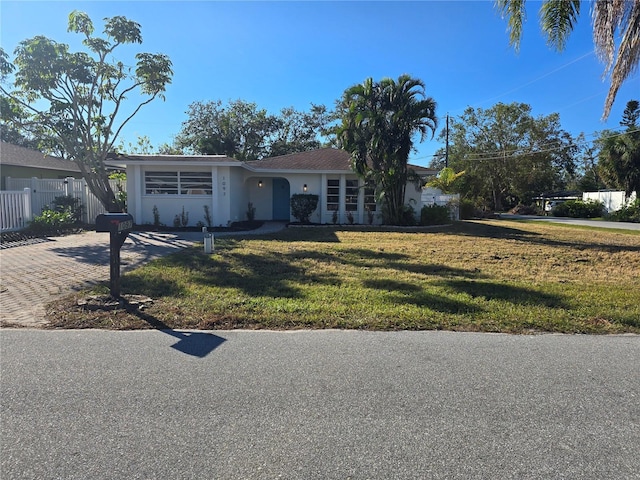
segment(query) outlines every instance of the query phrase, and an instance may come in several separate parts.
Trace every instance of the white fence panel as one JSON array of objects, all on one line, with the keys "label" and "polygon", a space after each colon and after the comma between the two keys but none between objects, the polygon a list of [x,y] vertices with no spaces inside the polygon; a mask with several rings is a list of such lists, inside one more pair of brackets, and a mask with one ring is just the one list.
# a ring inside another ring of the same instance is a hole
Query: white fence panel
[{"label": "white fence panel", "polygon": [[27,222],[31,220],[32,216],[31,209],[31,194],[29,189],[26,188],[21,191],[0,191],[0,231],[5,232],[19,231],[27,226]]},{"label": "white fence panel", "polygon": [[624,191],[600,191],[596,192],[583,192],[583,201],[592,200],[602,202],[607,213],[618,211],[623,207],[634,201],[636,197],[636,192],[634,192],[627,198]]},{"label": "white fence panel", "polygon": [[[6,183],[7,189],[13,191],[22,190],[26,188],[30,189],[30,218],[35,215],[40,215],[45,207],[50,206],[54,201],[56,197],[65,196],[72,196],[78,199],[83,206],[83,222],[89,224],[93,224],[98,214],[107,213],[100,201],[90,191],[84,179],[75,179],[70,177],[65,179],[13,178],[7,176]],[[110,184],[115,193],[117,191],[117,186],[119,182],[116,180],[110,180]],[[124,181],[121,186],[126,189],[126,184]],[[4,232],[4,222],[2,226]]]},{"label": "white fence panel", "polygon": [[431,188],[424,188],[421,197],[421,207],[427,205],[449,206],[450,212],[450,216],[452,220],[457,221],[460,219],[459,208],[460,198],[460,194],[443,194],[439,189]]}]

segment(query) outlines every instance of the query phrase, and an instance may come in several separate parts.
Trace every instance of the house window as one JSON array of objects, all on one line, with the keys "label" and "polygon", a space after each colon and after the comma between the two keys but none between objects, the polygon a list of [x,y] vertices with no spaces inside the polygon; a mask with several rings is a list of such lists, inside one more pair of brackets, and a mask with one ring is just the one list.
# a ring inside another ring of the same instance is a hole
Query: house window
[{"label": "house window", "polygon": [[359,192],[358,181],[357,179],[346,180],[345,199],[345,207],[346,211],[357,211],[358,207],[358,196]]},{"label": "house window", "polygon": [[364,201],[365,211],[375,212],[377,207],[375,197],[375,188],[370,186],[366,186],[364,190]]},{"label": "house window", "polygon": [[340,183],[339,179],[327,179],[327,196],[326,205],[328,211],[337,211],[339,208],[339,197]]},{"label": "house window", "polygon": [[212,195],[212,180],[210,172],[179,172],[180,192],[183,195]]},{"label": "house window", "polygon": [[173,172],[163,171],[155,172],[149,171],[145,173],[145,194],[152,195],[212,195],[212,182],[210,172]]}]

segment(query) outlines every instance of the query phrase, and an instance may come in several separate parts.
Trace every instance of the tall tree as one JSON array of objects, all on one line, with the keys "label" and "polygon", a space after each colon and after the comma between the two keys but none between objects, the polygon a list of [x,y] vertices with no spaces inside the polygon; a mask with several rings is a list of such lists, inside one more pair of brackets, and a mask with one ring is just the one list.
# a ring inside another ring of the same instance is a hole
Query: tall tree
[{"label": "tall tree", "polygon": [[259,109],[256,104],[238,99],[225,106],[221,101],[195,102],[190,105],[187,112],[188,118],[182,125],[182,130],[175,140],[178,148],[186,149],[197,154],[223,154],[241,160],[255,160],[263,157],[267,151],[267,141],[275,129],[276,125],[276,118],[268,114],[265,109]]},{"label": "tall tree", "polygon": [[192,103],[187,111],[188,119],[183,123],[181,131],[176,140],[176,146],[199,154],[223,154],[244,161],[316,149],[322,145],[319,139],[332,117],[323,105],[312,105],[310,112],[300,112],[291,107],[282,109],[280,115],[271,115],[264,109],[259,108],[256,103],[238,99],[225,105],[221,101],[197,102]]},{"label": "tall tree", "polygon": [[323,147],[322,137],[327,135],[327,127],[334,117],[324,105],[311,104],[310,112],[298,111],[291,107],[283,108],[277,120],[277,127],[270,143],[268,157],[276,156],[317,149]]},{"label": "tall tree", "polygon": [[570,188],[576,189],[584,192],[593,191],[597,191],[606,187],[599,170],[598,165],[598,147],[593,143],[587,143],[582,133],[575,139],[578,146],[577,163],[577,175],[575,180],[572,184]]},{"label": "tall tree", "polygon": [[351,154],[353,170],[368,182],[376,186],[376,193],[382,202],[384,219],[388,223],[403,223],[404,199],[407,182],[412,180],[419,182],[419,178],[407,165],[416,134],[422,142],[430,131],[432,136],[437,128],[436,103],[431,97],[426,97],[424,83],[407,75],[401,75],[397,81],[389,78],[376,82],[370,77],[361,84],[355,85],[346,90],[338,106],[338,113],[341,123],[336,129],[337,137],[342,147]]},{"label": "tall tree", "polygon": [[599,158],[599,170],[609,185],[624,189],[628,196],[634,191],[640,194],[640,126],[635,124],[640,116],[640,104],[635,99],[628,102],[620,124],[627,127],[624,133],[620,134],[612,131],[603,131],[597,143],[600,147]]},{"label": "tall tree", "polygon": [[[640,62],[640,0],[596,0],[591,2],[592,8],[593,37],[597,55],[605,65],[604,75],[611,74],[611,84],[604,106],[603,119],[607,119],[620,87],[637,69]],[[541,26],[549,44],[560,50],[564,49],[566,42],[578,19],[583,1],[579,0],[544,0],[540,10]],[[495,2],[503,17],[507,17],[512,45],[518,48],[522,31],[522,26],[526,18],[525,0],[496,0]],[[616,42],[619,38],[617,49]]]},{"label": "tall tree", "polygon": [[[144,106],[158,97],[164,99],[164,92],[172,77],[171,62],[165,54],[136,53],[135,68],[126,66],[124,62],[111,60],[114,52],[121,44],[142,43],[141,26],[137,23],[120,16],[105,19],[103,37],[94,36],[94,26],[88,15],[74,10],[69,16],[68,31],[84,35],[83,43],[88,52],[71,52],[68,45],[40,36],[22,41],[16,49],[13,65],[3,51],[0,57],[0,69],[3,79],[0,91],[27,115],[12,118],[24,131],[43,132],[61,146],[66,158],[75,161],[92,191],[108,211],[120,211],[123,207],[110,186],[105,164],[108,154],[115,150],[115,143],[122,129]],[[126,100],[136,91],[143,99],[128,109]],[[13,87],[4,84],[13,73]]]},{"label": "tall tree", "polygon": [[469,197],[483,200],[485,204],[498,211],[519,203],[528,203],[533,196],[547,190],[564,187],[569,177],[573,175],[575,168],[573,157],[575,148],[573,140],[569,134],[560,128],[559,116],[555,114],[533,118],[530,105],[517,103],[507,104],[498,103],[489,109],[480,109],[467,108],[461,117],[453,119],[450,123],[450,155],[449,165],[456,170],[465,170],[465,175],[460,178],[458,189]]}]

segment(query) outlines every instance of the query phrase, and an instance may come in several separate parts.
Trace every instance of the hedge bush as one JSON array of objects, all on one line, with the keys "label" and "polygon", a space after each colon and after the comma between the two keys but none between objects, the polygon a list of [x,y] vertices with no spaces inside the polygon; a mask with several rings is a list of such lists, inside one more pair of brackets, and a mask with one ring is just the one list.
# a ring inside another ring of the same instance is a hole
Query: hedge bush
[{"label": "hedge bush", "polygon": [[468,199],[461,199],[459,205],[460,219],[471,219],[475,217],[476,210],[475,201]]},{"label": "hedge bush", "polygon": [[421,210],[420,221],[420,225],[439,225],[449,223],[451,222],[450,213],[449,207],[437,205],[424,205]]},{"label": "hedge bush", "polygon": [[617,211],[612,213],[608,218],[613,221],[627,222],[640,223],[640,197],[634,201],[634,202],[627,206],[622,208]]},{"label": "hedge bush", "polygon": [[553,216],[560,217],[583,218],[592,218],[601,217],[604,212],[604,206],[601,202],[590,200],[586,201],[578,200],[569,200],[555,206],[551,212]]},{"label": "hedge bush", "polygon": [[291,196],[290,204],[292,215],[301,223],[309,223],[310,215],[316,210],[319,199],[318,195],[312,194],[295,194]]}]

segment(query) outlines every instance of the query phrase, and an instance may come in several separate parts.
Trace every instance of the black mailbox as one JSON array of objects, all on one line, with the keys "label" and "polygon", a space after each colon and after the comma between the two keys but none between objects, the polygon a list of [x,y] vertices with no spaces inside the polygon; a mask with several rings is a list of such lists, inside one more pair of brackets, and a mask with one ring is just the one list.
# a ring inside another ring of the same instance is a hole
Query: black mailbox
[{"label": "black mailbox", "polygon": [[110,292],[112,297],[116,298],[120,297],[120,250],[133,226],[133,218],[131,214],[125,213],[107,213],[96,216],[96,232],[106,232],[110,233]]},{"label": "black mailbox", "polygon": [[125,213],[106,213],[96,216],[96,232],[115,232],[117,233],[130,231],[133,227],[133,218],[131,214]]}]

